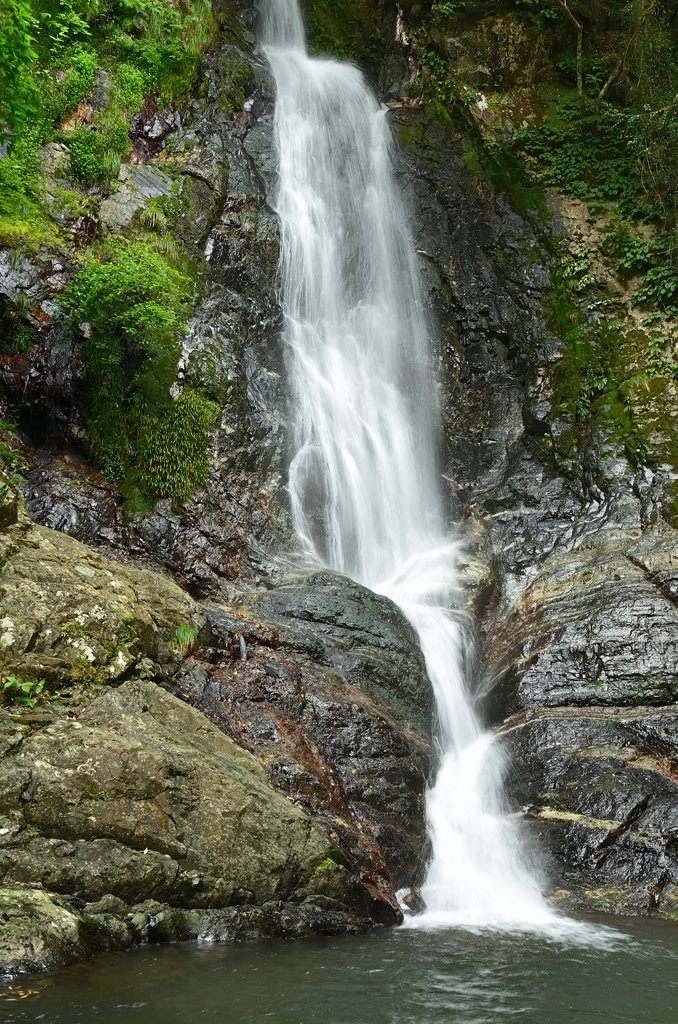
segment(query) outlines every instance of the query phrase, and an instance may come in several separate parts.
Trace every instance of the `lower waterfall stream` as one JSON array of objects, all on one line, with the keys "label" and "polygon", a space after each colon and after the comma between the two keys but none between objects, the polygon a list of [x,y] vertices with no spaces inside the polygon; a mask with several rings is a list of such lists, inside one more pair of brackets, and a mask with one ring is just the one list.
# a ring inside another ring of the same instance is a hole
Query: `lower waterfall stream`
[{"label": "lower waterfall stream", "polygon": [[276,84],[275,134],[280,166],[276,208],[282,225],[281,289],[296,450],[290,471],[291,502],[297,533],[326,566],[346,574],[397,603],[417,631],[435,696],[441,764],[426,803],[432,858],[422,891],[428,912],[409,922],[418,926],[446,925],[548,926],[556,920],[524,862],[514,825],[501,813],[501,759],[490,735],[481,730],[462,676],[462,632],[453,617],[455,543],[446,535],[436,463],[437,416],[428,327],[406,215],[395,181],[386,111],[376,100],[357,67],[307,54],[298,0],[266,0],[263,9],[263,42]]}]

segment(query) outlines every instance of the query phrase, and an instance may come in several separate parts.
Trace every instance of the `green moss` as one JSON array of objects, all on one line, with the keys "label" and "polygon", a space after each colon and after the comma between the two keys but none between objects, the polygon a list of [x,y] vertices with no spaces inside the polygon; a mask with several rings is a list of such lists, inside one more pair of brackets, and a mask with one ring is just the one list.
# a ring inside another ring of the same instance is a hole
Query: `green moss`
[{"label": "green moss", "polygon": [[[678,365],[671,357],[668,339],[651,331],[629,326],[628,321],[607,320],[595,325],[587,324],[573,297],[571,285],[558,269],[551,280],[555,282],[545,304],[549,325],[565,342],[562,358],[550,370],[550,381],[553,391],[553,414],[560,424],[558,439],[546,439],[556,460],[566,460],[586,442],[590,426],[595,424],[595,435],[602,440],[602,458],[611,457],[615,451],[622,451],[632,466],[641,462],[654,467],[668,465],[678,469],[678,417],[674,382],[678,377]],[[673,487],[663,513],[674,522],[678,513],[678,488]]]},{"label": "green moss", "polygon": [[82,800],[108,801],[112,798],[103,790],[99,790],[99,783],[94,780],[87,785],[82,795]]},{"label": "green moss", "polygon": [[131,474],[127,496],[137,508],[151,498],[166,495],[181,501],[206,479],[207,431],[217,410],[200,392],[187,388],[175,403],[170,393],[179,354],[178,334],[183,328],[188,280],[161,255],[139,241],[131,242],[119,239],[103,247],[97,260],[90,260],[71,282],[60,302],[76,323],[87,322],[91,325],[90,337],[82,339],[79,350],[86,370],[85,395],[90,450],[110,479],[122,479]]},{"label": "green moss", "polygon": [[333,858],[331,857],[327,857],[319,864],[315,867],[314,871],[314,875],[320,875],[331,867],[334,863]]},{"label": "green moss", "polygon": [[221,76],[224,81],[224,88],[220,93],[218,99],[219,108],[232,117],[237,112],[242,111],[245,99],[244,88],[251,73],[251,67],[247,64],[231,60],[227,61],[230,66],[224,66],[226,61],[222,60],[221,67]]},{"label": "green moss", "polygon": [[378,6],[369,0],[306,0],[306,20],[309,45],[315,52],[330,53],[340,58],[350,58],[363,63],[369,63],[379,56],[380,27]]}]

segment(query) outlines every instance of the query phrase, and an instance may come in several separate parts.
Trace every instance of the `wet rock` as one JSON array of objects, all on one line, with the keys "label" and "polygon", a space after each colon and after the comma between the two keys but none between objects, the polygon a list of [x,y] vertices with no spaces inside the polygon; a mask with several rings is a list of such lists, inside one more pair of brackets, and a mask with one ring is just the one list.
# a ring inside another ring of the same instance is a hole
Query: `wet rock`
[{"label": "wet rock", "polygon": [[117,496],[107,481],[93,472],[91,466],[75,453],[64,453],[48,459],[36,451],[34,458],[37,464],[27,474],[26,483],[22,486],[27,512],[31,519],[51,529],[67,534],[84,543],[94,546],[116,541],[116,528],[121,525],[122,509],[116,500]]},{"label": "wet rock", "polygon": [[0,917],[2,921],[0,932],[0,973],[10,977],[20,974],[51,970],[89,957],[112,946],[97,924],[72,909],[68,902],[55,895],[38,889],[11,886],[0,888]]},{"label": "wet rock", "polygon": [[328,659],[346,672],[347,676],[386,704],[401,711],[427,731],[430,727],[432,695],[423,657],[413,628],[390,599],[379,595],[338,573],[323,571],[311,575],[301,584],[280,586],[261,595],[257,600],[258,613],[272,620],[284,620],[312,633],[331,648]]},{"label": "wet rock", "polygon": [[667,704],[678,697],[678,613],[670,591],[674,579],[677,536],[672,533],[639,544],[642,550],[651,552],[652,573],[648,572],[636,553],[640,533],[629,536],[610,530],[591,536],[576,549],[554,553],[537,574],[534,582],[525,589],[493,638],[488,671],[484,684],[489,708],[496,707],[499,714],[548,705],[607,705]]},{"label": "wet rock", "polygon": [[180,190],[174,180],[157,168],[141,165],[122,164],[118,174],[119,188],[101,203],[99,209],[99,223],[103,234],[118,233],[130,225],[135,214],[144,207],[148,199],[167,197]]},{"label": "wet rock", "polygon": [[131,120],[129,133],[136,152],[147,160],[161,152],[164,147],[167,136],[181,126],[181,118],[178,110],[171,108],[160,110],[152,97],[145,97],[140,111]]},{"label": "wet rock", "polygon": [[[324,636],[322,643],[302,626],[241,618],[229,617],[223,609],[206,608],[216,649],[207,652],[216,665],[184,664],[175,677],[176,692],[205,712],[212,721],[258,757],[273,784],[313,816],[313,821],[337,842],[364,879],[395,901],[394,890],[419,878],[423,870],[425,837],[423,795],[432,755],[427,733],[412,719],[375,692],[339,658]],[[380,651],[365,647],[365,655],[378,660]],[[327,664],[334,652],[336,665]]]},{"label": "wet rock", "polygon": [[316,934],[329,935],[365,932],[371,925],[370,920],[339,910],[323,910],[310,905],[296,905],[274,900],[260,907],[248,906],[218,910],[183,910],[151,899],[131,906],[110,895],[77,910],[72,902],[43,890],[9,886],[0,889],[0,907],[6,924],[0,943],[0,962],[3,977],[12,978],[22,974],[55,969],[104,951],[127,948],[140,943],[185,940],[189,939],[234,944],[266,938],[294,939]]},{"label": "wet rock", "polygon": [[507,719],[500,732],[512,762],[509,792],[524,819],[526,829],[546,857],[546,870],[562,890],[575,890],[580,904],[585,903],[584,890],[592,893],[589,909],[599,908],[603,895],[617,912],[674,914],[678,879],[678,707],[655,708],[641,707],[631,708],[542,708]]},{"label": "wet rock", "polygon": [[185,910],[151,899],[132,905],[110,895],[81,907],[75,902],[35,887],[21,887],[10,884],[0,888],[0,912],[4,924],[0,941],[0,976],[10,979],[22,974],[56,969],[101,952],[129,947],[141,943],[195,939],[209,942],[240,943],[265,938],[295,939],[315,934],[328,935],[364,932],[371,926],[370,920],[344,911],[272,901],[259,907],[247,906],[217,910]]},{"label": "wet rock", "polygon": [[426,904],[420,890],[415,888],[407,891],[400,896],[401,902],[414,917],[426,911]]},{"label": "wet rock", "polygon": [[[467,541],[469,554],[490,572],[473,572],[463,580],[463,599],[477,617],[475,680],[482,709],[490,722],[499,723],[508,716],[605,715],[650,705],[666,715],[678,695],[676,667],[675,554],[678,538],[669,508],[675,449],[671,385],[658,384],[653,398],[633,391],[633,416],[648,426],[648,466],[633,464],[605,416],[588,418],[575,437],[575,414],[554,408],[553,371],[566,348],[545,318],[551,262],[532,211],[513,207],[488,178],[473,177],[465,124],[446,125],[425,107],[393,109],[390,116],[401,145],[400,175],[410,201],[425,293],[439,327],[438,343],[444,384],[442,405],[449,518]],[[526,826],[548,852],[546,871],[553,891],[571,891],[573,908],[624,908],[631,913],[663,912],[673,885],[673,780],[661,769],[644,776],[636,763],[616,753],[609,762],[562,750],[567,735],[554,736],[548,756],[528,751],[538,743],[539,725],[524,726],[525,742],[519,746],[510,716],[505,725],[512,768],[506,787],[514,808],[525,808]],[[615,294],[614,273],[594,240],[599,227],[551,196],[555,231],[572,254],[592,246],[592,284],[602,301]],[[653,751],[635,738],[632,744],[650,758]]]},{"label": "wet rock", "polygon": [[[281,316],[275,292],[279,240],[277,220],[266,198],[275,183],[272,130],[272,90],[267,66],[253,51],[253,37],[245,36],[204,57],[204,88],[182,107],[181,125],[162,135],[165,147],[145,165],[122,165],[120,189],[100,203],[105,231],[125,230],[148,202],[175,191],[183,197],[175,232],[205,276],[204,300],[190,319],[176,384],[197,386],[222,407],[222,418],[212,434],[206,487],[178,507],[162,501],[151,513],[134,513],[123,523],[117,486],[104,482],[96,470],[85,471],[82,455],[68,446],[86,443],[86,418],[74,397],[73,374],[77,369],[73,338],[65,349],[51,334],[40,362],[30,354],[12,372],[12,396],[19,404],[40,385],[30,411],[21,411],[34,442],[47,445],[47,454],[26,450],[34,465],[26,495],[33,518],[117,555],[122,550],[152,568],[168,571],[195,596],[231,600],[245,585],[259,585],[271,572],[270,550],[275,546],[293,547],[284,474],[286,399],[278,334]],[[29,293],[34,281],[12,274],[7,294]],[[47,372],[47,362],[65,360],[64,373]],[[78,464],[76,490],[66,461]],[[43,288],[40,268],[28,269],[37,283]],[[156,122],[148,109],[138,127]],[[228,101],[234,77],[241,83]],[[43,414],[52,404],[56,411],[48,418]],[[43,384],[50,377],[49,402]]]},{"label": "wet rock", "polygon": [[[359,690],[336,671],[311,663],[295,635],[211,608],[207,614],[178,586],[152,573],[110,562],[71,538],[30,522],[15,491],[8,486],[6,504],[15,509],[2,533],[2,669],[26,682],[47,678],[46,694],[60,688],[59,700],[0,709],[0,876],[7,886],[40,887],[35,913],[21,916],[6,959],[9,971],[44,969],[136,942],[209,934],[228,941],[268,934],[292,935],[361,929],[402,920],[389,871],[409,878],[419,870],[428,743],[412,723]],[[248,906],[242,915],[201,917],[208,909]],[[184,649],[176,638],[177,625],[194,631]],[[362,623],[366,638],[378,636],[378,626]],[[120,917],[120,901],[133,909]]]}]

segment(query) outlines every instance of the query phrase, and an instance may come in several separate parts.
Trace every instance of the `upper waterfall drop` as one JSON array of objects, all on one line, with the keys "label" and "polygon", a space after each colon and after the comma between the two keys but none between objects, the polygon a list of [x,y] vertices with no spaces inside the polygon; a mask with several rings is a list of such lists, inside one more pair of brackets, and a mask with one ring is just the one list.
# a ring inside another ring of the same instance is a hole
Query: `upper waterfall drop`
[{"label": "upper waterfall drop", "polygon": [[290,469],[290,494],[296,530],[324,564],[395,600],[417,630],[435,696],[439,722],[440,768],[427,798],[427,818],[433,853],[423,891],[428,910],[410,924],[516,927],[547,927],[556,920],[523,860],[517,833],[501,809],[501,759],[490,734],[481,731],[463,680],[461,635],[449,611],[454,606],[454,542],[446,535],[437,467],[438,424],[428,325],[407,219],[394,177],[391,137],[385,113],[355,66],[307,56],[298,0],[263,0],[262,40],[277,86],[275,129],[280,178],[275,205],[281,224],[281,298],[285,322],[286,359],[293,405],[295,454]]}]

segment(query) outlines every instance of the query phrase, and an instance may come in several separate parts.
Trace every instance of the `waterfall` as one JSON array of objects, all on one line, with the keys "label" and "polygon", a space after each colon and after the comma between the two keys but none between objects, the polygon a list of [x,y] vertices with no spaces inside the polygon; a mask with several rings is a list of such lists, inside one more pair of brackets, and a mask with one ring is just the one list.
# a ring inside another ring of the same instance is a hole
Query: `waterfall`
[{"label": "waterfall", "polygon": [[356,67],[333,60],[308,57],[298,0],[263,0],[262,40],[277,86],[275,133],[279,162],[279,182],[275,205],[281,224],[280,285],[296,453],[291,464],[289,485],[295,526],[302,540],[324,563],[395,601],[418,632],[436,702],[440,761],[435,782],[427,794],[427,822],[433,853],[422,891],[428,910],[410,921],[412,926],[538,926],[554,919],[523,859],[515,828],[501,810],[501,757],[490,733],[482,732],[462,675],[462,635],[453,617],[455,582],[455,542],[446,534],[437,467],[438,424],[429,337],[415,258],[404,208],[394,178],[391,137],[385,113]]}]

